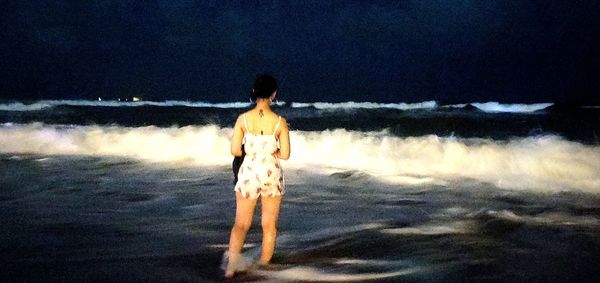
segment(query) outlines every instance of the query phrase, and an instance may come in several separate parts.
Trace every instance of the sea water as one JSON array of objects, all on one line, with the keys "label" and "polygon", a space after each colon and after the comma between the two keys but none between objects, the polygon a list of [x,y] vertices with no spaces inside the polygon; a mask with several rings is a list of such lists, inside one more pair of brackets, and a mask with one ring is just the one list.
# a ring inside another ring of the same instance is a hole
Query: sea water
[{"label": "sea water", "polygon": [[[281,103],[273,109],[287,119],[291,129],[292,157],[283,163],[287,192],[282,203],[277,247],[271,268],[259,269],[251,267],[236,278],[242,281],[496,281],[594,281],[600,261],[600,110],[596,108],[547,104],[507,105],[492,102],[442,106],[435,103]],[[170,281],[199,282],[223,280],[221,266],[235,212],[229,140],[235,118],[249,107],[249,103],[216,103],[177,101],[135,103],[51,100],[32,102],[8,101],[0,104],[0,239],[2,278],[9,281],[47,282],[52,281]],[[249,260],[260,254],[260,206],[243,252]]]}]

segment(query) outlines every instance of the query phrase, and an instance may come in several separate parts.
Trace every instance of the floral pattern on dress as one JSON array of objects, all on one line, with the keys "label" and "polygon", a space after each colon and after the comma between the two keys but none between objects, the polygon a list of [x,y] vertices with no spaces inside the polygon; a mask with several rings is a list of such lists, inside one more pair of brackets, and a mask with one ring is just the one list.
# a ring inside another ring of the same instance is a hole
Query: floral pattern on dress
[{"label": "floral pattern on dress", "polygon": [[[240,192],[244,198],[255,199],[261,196],[268,196],[273,197],[285,194],[285,186],[283,172],[279,160],[275,155],[278,149],[277,140],[274,135],[257,135],[249,133],[244,134],[246,156],[243,161],[238,174],[238,181],[235,186],[234,190]],[[279,125],[278,122],[276,129]]]}]

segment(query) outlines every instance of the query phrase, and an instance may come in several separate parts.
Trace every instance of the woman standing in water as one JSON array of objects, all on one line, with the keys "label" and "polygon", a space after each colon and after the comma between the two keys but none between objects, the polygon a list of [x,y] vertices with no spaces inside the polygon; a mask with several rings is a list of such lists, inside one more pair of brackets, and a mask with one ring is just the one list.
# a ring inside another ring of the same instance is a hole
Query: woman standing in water
[{"label": "woman standing in water", "polygon": [[287,160],[290,155],[290,146],[288,126],[286,120],[272,111],[270,106],[277,94],[277,82],[272,76],[264,74],[256,78],[251,94],[251,99],[256,103],[255,107],[239,116],[234,127],[231,145],[231,153],[235,156],[242,156],[242,142],[246,155],[239,170],[237,182],[234,189],[236,197],[236,212],[235,223],[231,231],[228,254],[229,258],[225,274],[227,278],[233,277],[247,233],[251,225],[256,204],[259,197],[261,204],[261,222],[263,231],[261,256],[258,265],[267,265],[271,260],[274,250],[277,230],[276,228],[282,197],[285,191],[284,179],[279,159]]}]

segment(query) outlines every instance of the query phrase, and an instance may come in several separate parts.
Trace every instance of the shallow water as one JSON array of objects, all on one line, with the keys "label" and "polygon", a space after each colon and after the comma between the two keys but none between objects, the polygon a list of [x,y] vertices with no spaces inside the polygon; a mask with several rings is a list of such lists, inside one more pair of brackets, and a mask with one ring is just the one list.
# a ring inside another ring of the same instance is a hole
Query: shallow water
[{"label": "shallow water", "polygon": [[[236,277],[241,281],[445,281],[594,281],[600,261],[600,195],[576,191],[548,192],[501,189],[474,179],[449,179],[439,183],[426,182],[420,185],[403,185],[383,181],[364,172],[343,170],[309,171],[305,169],[286,169],[287,193],[284,198],[280,218],[278,244],[272,267],[268,269],[252,269]],[[172,281],[195,282],[222,281],[221,259],[225,250],[235,209],[230,166],[182,166],[112,157],[3,154],[0,158],[0,218],[1,278],[11,281],[41,282],[56,281],[80,282],[84,281],[139,282]],[[249,234],[245,256],[257,256],[260,247],[259,208]]]}]

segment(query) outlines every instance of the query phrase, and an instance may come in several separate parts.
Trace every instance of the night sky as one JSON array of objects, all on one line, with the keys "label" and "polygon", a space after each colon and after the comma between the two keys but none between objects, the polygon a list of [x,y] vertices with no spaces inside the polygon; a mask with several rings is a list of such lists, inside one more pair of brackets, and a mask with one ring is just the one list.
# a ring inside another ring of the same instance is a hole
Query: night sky
[{"label": "night sky", "polygon": [[515,102],[573,102],[587,104],[600,104],[600,0],[533,1],[428,0],[410,1],[292,1],[243,1],[228,4],[223,1],[193,1],[171,0],[139,1],[116,0],[94,1],[66,1],[13,0],[0,3],[0,99],[89,99],[140,96],[147,100],[184,99],[220,102],[246,100],[255,74],[269,71],[280,80],[281,99],[285,101],[346,101],[413,102],[433,100],[443,103],[484,101]]}]

